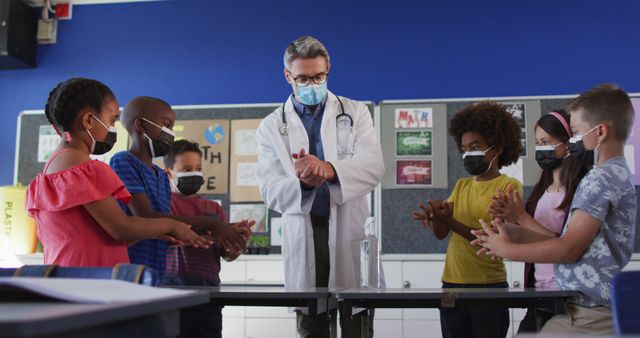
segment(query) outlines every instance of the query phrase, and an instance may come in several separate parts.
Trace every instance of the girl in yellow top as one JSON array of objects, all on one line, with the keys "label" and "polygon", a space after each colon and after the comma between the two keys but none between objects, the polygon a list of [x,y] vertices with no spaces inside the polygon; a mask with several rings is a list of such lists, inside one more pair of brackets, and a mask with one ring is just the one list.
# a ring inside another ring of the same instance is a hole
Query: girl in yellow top
[{"label": "girl in yellow top", "polygon": [[[476,255],[478,248],[469,244],[475,237],[471,234],[471,230],[480,229],[479,219],[491,220],[488,210],[496,191],[506,191],[510,188],[522,195],[522,186],[520,182],[499,172],[499,168],[517,162],[521,150],[520,137],[521,130],[514,118],[506,111],[505,107],[495,102],[485,101],[468,107],[456,113],[450,122],[449,133],[454,138],[463,158],[465,168],[472,176],[458,180],[449,198],[443,201],[428,201],[428,207],[420,203],[421,212],[414,213],[414,219],[420,220],[425,228],[430,228],[438,239],[444,239],[451,232],[442,279],[444,288],[507,288],[505,267],[501,260],[493,260],[489,257]],[[509,326],[508,308],[487,305],[461,306],[440,310],[441,327],[443,338],[505,337]]]}]

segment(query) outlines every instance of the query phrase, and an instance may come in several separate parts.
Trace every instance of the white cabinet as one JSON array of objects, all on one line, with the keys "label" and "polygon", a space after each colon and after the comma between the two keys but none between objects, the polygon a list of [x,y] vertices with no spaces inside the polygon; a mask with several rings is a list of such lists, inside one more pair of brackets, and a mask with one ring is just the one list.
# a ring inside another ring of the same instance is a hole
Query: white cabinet
[{"label": "white cabinet", "polygon": [[[402,288],[402,263],[398,261],[383,261],[382,263],[385,276],[386,286],[389,288]],[[383,324],[378,324],[377,321],[386,321],[384,325],[389,324],[388,320],[402,320],[402,309],[376,309],[374,319],[374,328],[380,326],[381,328]]]},{"label": "white cabinet", "polygon": [[[402,262],[402,274],[403,284],[412,288],[440,288],[442,285],[441,278],[444,267],[444,256],[442,260],[426,261],[406,261]],[[403,309],[403,319],[407,320],[430,321],[437,321],[439,329],[439,311],[436,309]]]}]

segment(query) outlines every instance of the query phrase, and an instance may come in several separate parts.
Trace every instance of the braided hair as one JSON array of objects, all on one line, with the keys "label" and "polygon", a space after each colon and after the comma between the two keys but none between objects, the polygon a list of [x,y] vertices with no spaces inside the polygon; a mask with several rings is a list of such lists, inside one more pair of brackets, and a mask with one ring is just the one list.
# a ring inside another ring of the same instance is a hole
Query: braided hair
[{"label": "braided hair", "polygon": [[70,130],[80,111],[87,108],[94,109],[98,115],[100,113],[105,102],[110,99],[115,99],[115,95],[107,86],[100,82],[95,80],[83,78],[72,78],[58,84],[49,94],[45,107],[45,115],[56,131],[60,135],[65,132]]}]

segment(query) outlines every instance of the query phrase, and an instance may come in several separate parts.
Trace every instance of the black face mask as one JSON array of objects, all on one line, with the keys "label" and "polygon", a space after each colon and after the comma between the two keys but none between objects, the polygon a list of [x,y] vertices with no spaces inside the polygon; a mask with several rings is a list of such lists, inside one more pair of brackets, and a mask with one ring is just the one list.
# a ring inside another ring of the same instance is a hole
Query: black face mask
[{"label": "black face mask", "polygon": [[106,137],[104,141],[96,141],[92,134],[87,129],[87,133],[88,133],[92,140],[92,145],[91,154],[96,155],[101,155],[106,153],[110,151],[113,147],[117,140],[117,132],[115,127],[108,127],[101,121],[96,117],[92,115],[108,132]]},{"label": "black face mask", "polygon": [[175,173],[178,179],[177,188],[180,193],[184,195],[192,195],[198,192],[201,187],[204,183],[203,175],[202,172],[186,172],[182,173]]},{"label": "black face mask", "polygon": [[594,150],[587,150],[584,145],[582,139],[575,142],[571,142],[569,145],[570,155],[578,162],[583,163],[593,164],[595,156],[594,154]]},{"label": "black face mask", "polygon": [[141,119],[161,129],[160,135],[157,139],[153,140],[146,133],[142,134],[148,139],[150,152],[153,158],[158,157],[165,156],[169,152],[170,148],[174,141],[175,133],[171,130],[165,127],[162,127],[146,119],[145,117]]},{"label": "black face mask", "polygon": [[463,154],[463,158],[464,166],[468,173],[473,176],[477,176],[481,175],[485,173],[489,170],[491,163],[495,158],[489,163],[485,162],[485,153],[494,147],[491,147],[484,151],[476,151],[466,152]]},{"label": "black face mask", "polygon": [[558,168],[562,165],[563,158],[555,158],[555,147],[559,146],[561,143],[554,146],[542,146],[536,147],[535,158],[539,166],[544,170],[554,170]]},{"label": "black face mask", "polygon": [[597,129],[598,125],[584,134],[576,136],[570,139],[569,150],[572,157],[577,161],[581,163],[589,164],[593,164],[595,159],[594,150],[587,150],[584,145],[583,137]]}]

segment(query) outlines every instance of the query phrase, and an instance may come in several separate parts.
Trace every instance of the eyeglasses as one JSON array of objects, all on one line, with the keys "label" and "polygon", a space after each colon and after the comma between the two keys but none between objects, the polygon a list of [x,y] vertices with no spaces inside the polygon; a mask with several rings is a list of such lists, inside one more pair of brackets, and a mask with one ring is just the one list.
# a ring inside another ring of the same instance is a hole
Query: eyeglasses
[{"label": "eyeglasses", "polygon": [[320,73],[313,76],[299,75],[301,76],[294,76],[291,72],[287,71],[291,76],[294,80],[296,84],[300,86],[305,87],[309,85],[311,81],[315,84],[322,84],[326,83],[328,77],[328,73]]}]

